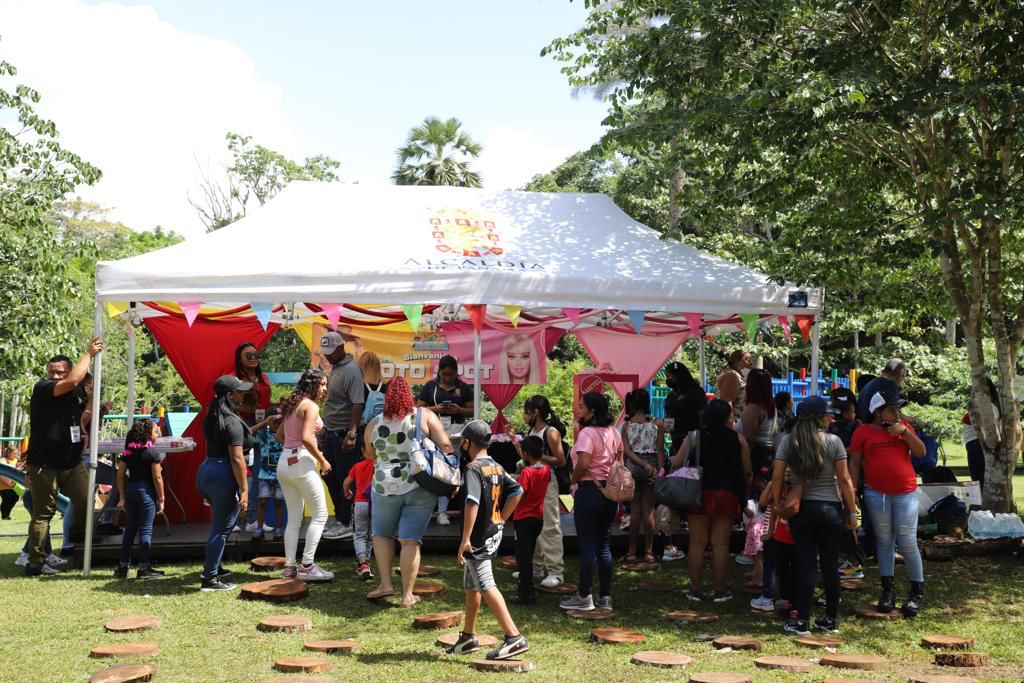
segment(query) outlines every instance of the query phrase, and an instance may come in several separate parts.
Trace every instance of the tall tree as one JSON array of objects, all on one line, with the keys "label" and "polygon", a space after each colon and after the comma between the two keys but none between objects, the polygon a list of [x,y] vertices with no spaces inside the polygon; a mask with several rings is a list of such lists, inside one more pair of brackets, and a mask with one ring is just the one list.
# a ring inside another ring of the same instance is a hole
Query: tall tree
[{"label": "tall tree", "polygon": [[[724,212],[746,211],[773,232],[773,252],[797,267],[813,267],[814,256],[831,253],[849,257],[868,297],[879,280],[902,267],[905,249],[921,257],[920,270],[943,284],[946,310],[953,309],[964,327],[976,417],[988,446],[984,501],[996,511],[1012,507],[1012,471],[1020,450],[1019,407],[1011,389],[1024,336],[1024,236],[1021,209],[1024,204],[1024,119],[1024,7],[1014,0],[858,2],[738,3],[721,0],[621,0],[610,4],[590,0],[591,13],[583,29],[550,45],[572,79],[590,83],[614,73],[620,85],[608,95],[613,126],[628,131],[629,113],[638,99],[648,105],[643,124],[664,138],[686,132],[709,153],[705,165],[680,164],[680,168],[716,168],[744,192],[722,198]],[[1000,420],[993,419],[985,386],[985,337],[992,338],[1004,411]],[[617,36],[607,27],[647,22],[649,31]]]},{"label": "tall tree", "polygon": [[298,180],[310,180],[326,182],[337,182],[340,163],[324,155],[309,156],[301,163],[289,159],[279,152],[253,142],[252,137],[229,132],[226,137],[228,149],[232,157],[232,164],[226,168],[226,178],[222,181],[213,180],[204,172],[199,183],[199,198],[189,200],[209,232],[216,230],[244,217],[252,201],[261,207],[291,182]]},{"label": "tall tree", "polygon": [[391,178],[397,185],[444,185],[470,187],[481,187],[482,181],[480,174],[471,170],[470,161],[477,158],[482,150],[482,146],[474,141],[461,127],[461,122],[453,117],[443,121],[435,117],[426,117],[423,123],[412,128],[405,144],[397,150],[397,167]]}]

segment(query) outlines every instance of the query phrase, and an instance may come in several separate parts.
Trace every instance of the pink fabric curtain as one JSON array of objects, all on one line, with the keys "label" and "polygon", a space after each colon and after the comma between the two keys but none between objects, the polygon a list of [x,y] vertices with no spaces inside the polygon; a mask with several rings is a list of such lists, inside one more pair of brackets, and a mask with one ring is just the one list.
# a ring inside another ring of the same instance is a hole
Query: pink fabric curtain
[{"label": "pink fabric curtain", "polygon": [[[611,371],[635,373],[639,376],[639,383],[641,387],[649,383],[666,362],[688,338],[688,332],[669,331],[661,332],[653,327],[645,329],[645,334],[639,335],[630,328],[608,328],[594,327],[574,330],[574,333],[598,367],[609,366]],[[629,385],[616,383],[612,386],[622,399],[629,390]]]},{"label": "pink fabric curtain", "polygon": [[491,424],[492,433],[496,434],[503,433],[509,423],[503,412],[503,410],[519,392],[523,385],[511,384],[491,384],[481,386],[484,392],[499,411],[495,419]]}]

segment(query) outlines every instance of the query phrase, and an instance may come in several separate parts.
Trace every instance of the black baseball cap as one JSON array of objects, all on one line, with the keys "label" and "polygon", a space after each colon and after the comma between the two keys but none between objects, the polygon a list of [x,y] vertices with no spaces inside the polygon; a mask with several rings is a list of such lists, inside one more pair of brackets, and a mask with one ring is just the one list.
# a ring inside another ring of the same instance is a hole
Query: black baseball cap
[{"label": "black baseball cap", "polygon": [[219,396],[234,391],[248,391],[253,388],[254,384],[252,382],[244,381],[232,375],[222,375],[215,381],[213,386],[215,393]]},{"label": "black baseball cap", "polygon": [[467,439],[481,447],[486,448],[490,445],[492,432],[490,426],[482,420],[472,420],[464,425],[462,431],[452,436],[453,440],[462,438]]},{"label": "black baseball cap", "polygon": [[797,407],[796,414],[797,417],[820,417],[826,415],[828,411],[828,404],[826,400],[819,396],[810,396],[802,400]]}]

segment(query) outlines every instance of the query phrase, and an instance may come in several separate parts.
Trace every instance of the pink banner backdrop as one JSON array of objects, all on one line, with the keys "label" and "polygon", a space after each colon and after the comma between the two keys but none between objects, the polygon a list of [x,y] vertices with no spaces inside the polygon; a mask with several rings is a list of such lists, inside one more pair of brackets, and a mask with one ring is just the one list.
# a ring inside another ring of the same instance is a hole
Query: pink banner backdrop
[{"label": "pink banner backdrop", "polygon": [[[480,371],[482,384],[546,384],[546,336],[544,328],[506,330],[484,327],[481,331],[482,355]],[[455,357],[459,364],[460,376],[467,382],[473,382],[473,326],[466,322],[455,322],[440,325],[448,344],[447,354]],[[436,373],[437,359],[432,362],[432,372]]]},{"label": "pink banner backdrop", "polygon": [[[648,324],[643,335],[639,335],[631,328],[594,328],[575,329],[574,333],[599,368],[611,371],[637,373],[640,387],[646,386],[667,361],[688,338],[689,332],[666,331]],[[617,393],[623,398],[629,389],[628,384],[612,383]]]}]

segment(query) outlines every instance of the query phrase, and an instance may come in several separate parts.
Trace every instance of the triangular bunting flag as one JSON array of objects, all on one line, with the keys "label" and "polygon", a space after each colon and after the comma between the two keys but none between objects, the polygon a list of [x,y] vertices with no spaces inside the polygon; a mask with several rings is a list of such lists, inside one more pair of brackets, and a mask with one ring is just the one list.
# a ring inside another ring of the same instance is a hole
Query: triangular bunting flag
[{"label": "triangular bunting flag", "polygon": [[788,317],[784,315],[778,316],[778,321],[782,329],[787,342],[787,343],[792,344],[792,337],[791,330],[789,324]]},{"label": "triangular bunting flag", "polygon": [[341,304],[331,303],[319,304],[322,312],[329,322],[332,330],[336,330],[339,322],[341,311]]},{"label": "triangular bunting flag", "polygon": [[701,332],[701,326],[702,314],[698,313],[683,313],[685,319],[686,319],[688,328],[691,337],[698,338]]},{"label": "triangular bunting flag", "polygon": [[265,332],[267,330],[271,315],[272,303],[260,302],[254,302],[249,304],[263,329]]},{"label": "triangular bunting flag", "polygon": [[809,342],[810,340],[812,328],[814,321],[814,317],[809,315],[799,315],[795,317],[796,323],[805,342]]},{"label": "triangular bunting flag", "polygon": [[482,329],[486,314],[486,305],[480,304],[465,304],[464,307],[472,322],[474,330],[479,334]]},{"label": "triangular bunting flag", "polygon": [[129,306],[129,302],[106,302],[106,310],[110,318],[113,318],[128,310]]},{"label": "triangular bunting flag", "polygon": [[636,333],[641,335],[643,327],[646,311],[636,310],[628,310],[627,313],[631,323]]},{"label": "triangular bunting flag", "polygon": [[192,326],[200,311],[201,306],[201,302],[179,302],[179,303],[189,328]]},{"label": "triangular bunting flag", "polygon": [[421,319],[423,306],[422,304],[403,304],[400,307],[407,319],[411,327],[413,332],[418,331]]},{"label": "triangular bunting flag", "polygon": [[759,315],[755,313],[750,313],[746,314],[739,314],[750,341],[753,342],[757,332],[759,319]]},{"label": "triangular bunting flag", "polygon": [[521,306],[509,305],[502,305],[506,316],[513,326],[517,328],[522,309]]},{"label": "triangular bunting flag", "polygon": [[582,310],[581,308],[563,307],[562,311],[572,322],[574,327],[579,325]]}]

